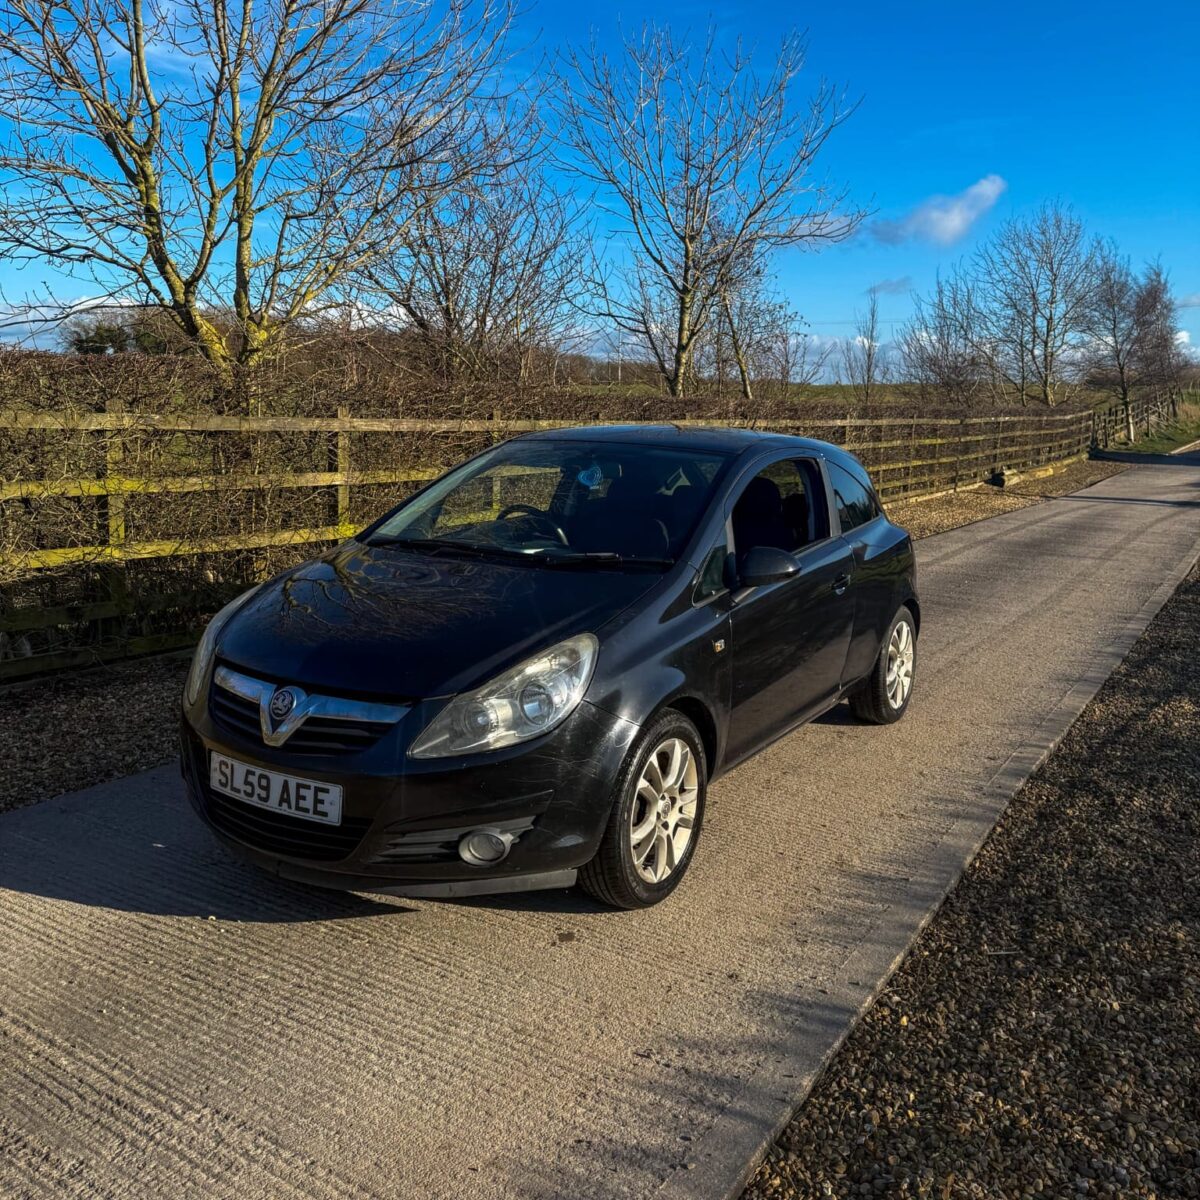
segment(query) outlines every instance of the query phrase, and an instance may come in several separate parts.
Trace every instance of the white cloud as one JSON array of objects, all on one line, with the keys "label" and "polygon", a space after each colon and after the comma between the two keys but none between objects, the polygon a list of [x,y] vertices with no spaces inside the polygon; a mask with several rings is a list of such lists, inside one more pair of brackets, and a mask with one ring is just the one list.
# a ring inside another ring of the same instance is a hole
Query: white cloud
[{"label": "white cloud", "polygon": [[877,240],[889,244],[896,244],[911,240],[928,241],[940,246],[949,246],[962,239],[976,222],[992,209],[1007,186],[1006,181],[997,174],[990,174],[953,196],[932,196],[921,203],[905,216],[897,220],[878,220],[868,227]]},{"label": "white cloud", "polygon": [[1196,292],[1185,295],[1178,300],[1177,306],[1181,308],[1200,307],[1200,292]]},{"label": "white cloud", "polygon": [[133,302],[117,297],[85,297],[72,300],[30,300],[24,303],[9,303],[0,301],[0,345],[13,344],[34,349],[52,349],[58,346],[60,330],[64,323],[75,317],[91,312],[99,313],[127,306]]},{"label": "white cloud", "polygon": [[1187,347],[1191,345],[1191,335],[1188,330],[1180,329],[1175,333],[1175,340],[1177,344],[1183,347]]}]

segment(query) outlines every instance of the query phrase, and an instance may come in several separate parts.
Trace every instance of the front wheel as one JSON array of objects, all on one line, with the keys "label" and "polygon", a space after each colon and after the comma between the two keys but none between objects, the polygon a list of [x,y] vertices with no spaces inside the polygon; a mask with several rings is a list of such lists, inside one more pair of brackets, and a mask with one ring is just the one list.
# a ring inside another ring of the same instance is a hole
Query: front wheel
[{"label": "front wheel", "polygon": [[893,620],[871,673],[850,695],[851,709],[859,719],[878,724],[894,723],[903,716],[911,698],[916,666],[916,625],[908,606],[902,606]]},{"label": "front wheel", "polygon": [[648,907],[664,899],[678,886],[691,860],[701,830],[706,793],[707,767],[701,738],[692,722],[674,710],[667,710],[649,723],[629,754],[617,780],[617,796],[596,857],[579,870],[579,884],[596,899],[615,907],[629,909]]}]

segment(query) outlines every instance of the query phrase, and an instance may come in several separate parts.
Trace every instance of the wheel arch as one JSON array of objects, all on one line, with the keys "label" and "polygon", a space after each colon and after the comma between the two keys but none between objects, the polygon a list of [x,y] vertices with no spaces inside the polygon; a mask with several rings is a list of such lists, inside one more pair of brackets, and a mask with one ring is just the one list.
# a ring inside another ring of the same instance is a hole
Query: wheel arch
[{"label": "wheel arch", "polygon": [[903,604],[909,608],[912,613],[915,627],[914,632],[919,638],[921,627],[921,613],[920,604],[915,595],[910,594]]},{"label": "wheel arch", "polygon": [[682,714],[695,725],[700,735],[706,759],[706,778],[711,779],[715,773],[721,748],[719,732],[716,720],[708,704],[695,695],[682,693],[663,700],[649,719],[668,709],[672,709]]}]

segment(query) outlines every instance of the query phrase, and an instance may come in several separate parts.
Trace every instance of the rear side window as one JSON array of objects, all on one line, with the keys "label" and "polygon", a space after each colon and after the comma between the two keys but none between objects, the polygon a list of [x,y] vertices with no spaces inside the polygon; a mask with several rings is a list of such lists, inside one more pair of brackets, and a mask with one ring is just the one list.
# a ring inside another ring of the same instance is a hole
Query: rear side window
[{"label": "rear side window", "polygon": [[848,471],[832,462],[827,462],[827,469],[843,534],[866,523],[879,514],[880,510],[872,492]]}]

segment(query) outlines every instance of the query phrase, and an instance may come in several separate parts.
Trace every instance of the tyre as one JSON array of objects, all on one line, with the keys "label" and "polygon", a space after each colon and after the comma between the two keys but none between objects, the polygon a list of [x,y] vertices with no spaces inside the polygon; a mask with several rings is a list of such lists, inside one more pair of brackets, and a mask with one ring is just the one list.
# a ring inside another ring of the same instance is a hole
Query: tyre
[{"label": "tyre", "polygon": [[702,741],[694,724],[675,710],[667,709],[649,723],[629,753],[616,782],[616,799],[596,856],[579,871],[579,883],[591,896],[609,905],[624,909],[644,908],[664,900],[678,886],[690,862],[701,831],[706,794],[707,766]]},{"label": "tyre", "polygon": [[902,606],[894,618],[883,641],[880,653],[870,675],[849,694],[850,704],[855,716],[870,723],[883,724],[893,723],[902,717],[911,699],[916,663],[916,624],[908,606]]}]

